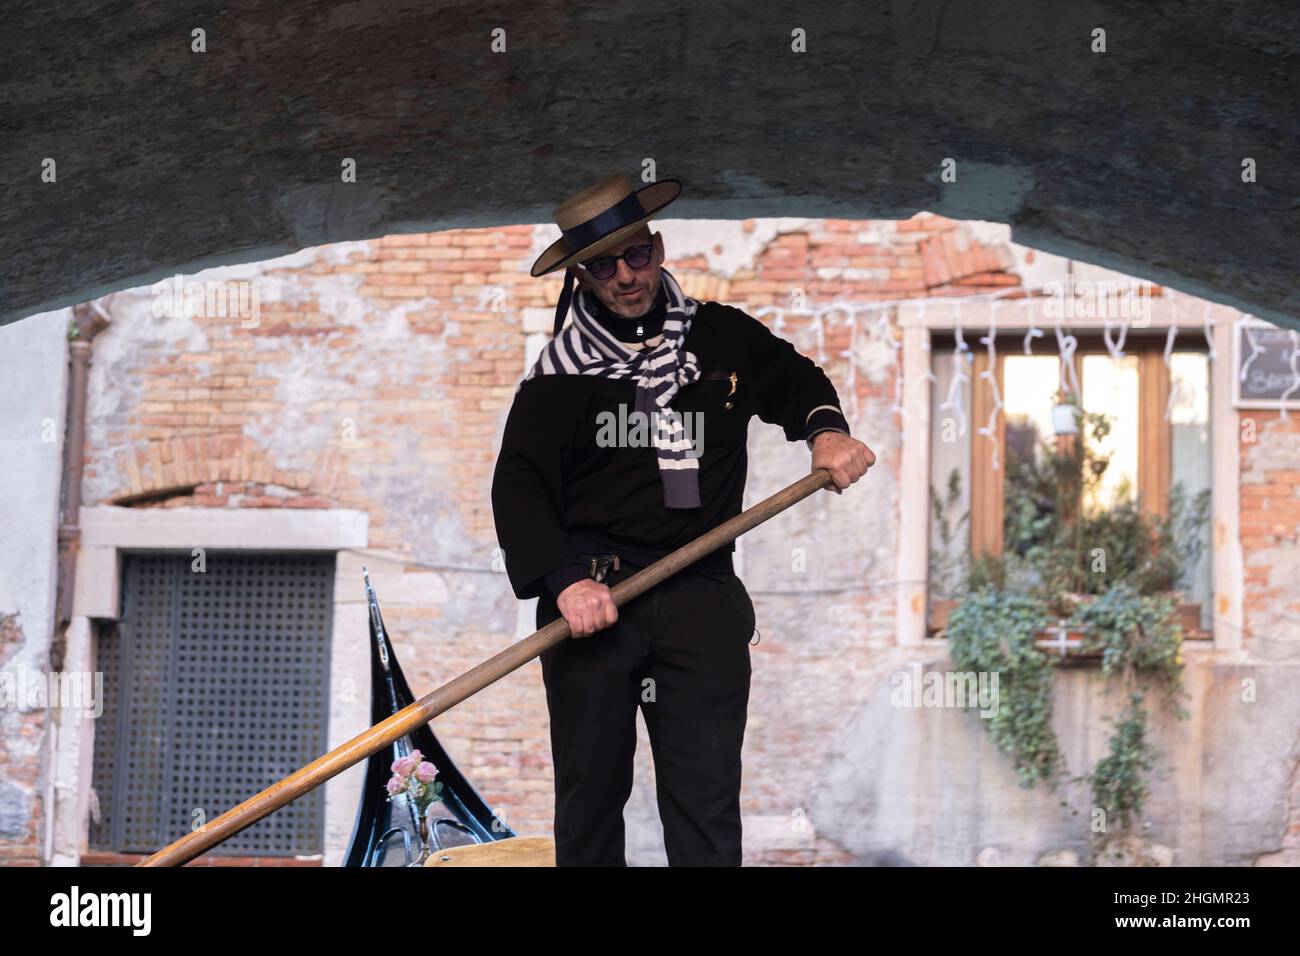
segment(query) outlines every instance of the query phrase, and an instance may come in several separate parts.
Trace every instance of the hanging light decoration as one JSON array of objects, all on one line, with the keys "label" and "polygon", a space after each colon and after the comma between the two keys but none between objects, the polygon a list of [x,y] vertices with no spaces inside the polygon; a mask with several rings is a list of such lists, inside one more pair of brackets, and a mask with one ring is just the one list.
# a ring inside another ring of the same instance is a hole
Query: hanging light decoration
[{"label": "hanging light decoration", "polygon": [[992,441],[991,466],[994,471],[1000,470],[1000,444],[996,430],[997,418],[1003,405],[997,383],[997,357],[995,344],[997,331],[996,318],[996,310],[999,303],[995,300],[990,305],[989,334],[979,339],[987,348],[987,367],[979,376],[988,382],[993,398],[993,403],[987,423],[979,429],[979,433]]}]

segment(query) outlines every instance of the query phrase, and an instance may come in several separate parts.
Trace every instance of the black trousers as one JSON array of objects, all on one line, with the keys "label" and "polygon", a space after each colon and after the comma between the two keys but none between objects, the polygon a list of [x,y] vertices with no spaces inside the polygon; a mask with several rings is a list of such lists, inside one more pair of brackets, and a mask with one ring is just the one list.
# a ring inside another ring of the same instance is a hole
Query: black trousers
[{"label": "black trousers", "polygon": [[[669,866],[739,866],[741,862],[741,757],[751,677],[750,642],[755,626],[755,610],[741,579],[732,572],[687,571],[680,572],[619,608],[618,622],[585,638],[569,638],[540,655],[550,718],[555,784],[555,837],[557,866],[626,866],[623,811],[633,785],[637,708],[644,714],[654,762],[658,805]],[[539,598],[536,619],[539,628],[560,616],[553,597],[545,593]],[[617,571],[609,570],[604,582],[611,587],[638,569],[625,564]]]}]

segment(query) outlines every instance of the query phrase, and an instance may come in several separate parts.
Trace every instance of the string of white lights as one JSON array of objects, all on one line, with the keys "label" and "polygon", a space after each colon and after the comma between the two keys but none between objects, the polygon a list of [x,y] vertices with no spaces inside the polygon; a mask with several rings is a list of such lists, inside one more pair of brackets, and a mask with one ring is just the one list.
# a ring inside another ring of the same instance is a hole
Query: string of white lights
[{"label": "string of white lights", "polygon": [[[930,336],[926,335],[922,337],[922,348],[928,354],[924,363],[925,373],[917,378],[913,389],[919,389],[923,383],[938,383],[938,378],[932,370],[931,347]],[[925,326],[926,300],[918,300],[918,319],[923,329]]]},{"label": "string of white lights", "polygon": [[859,418],[860,410],[857,392],[858,340],[858,324],[850,312],[848,320],[850,325],[849,336],[849,345],[847,351],[842,353],[847,360],[848,370],[847,386],[849,407],[848,416],[851,430],[856,434],[859,430]]},{"label": "string of white lights", "polygon": [[890,321],[890,313],[882,311],[876,323],[880,334],[884,337],[891,350],[890,355],[890,360],[894,373],[894,389],[889,414],[896,414],[905,419],[907,413],[902,403],[903,395],[903,371],[901,361],[902,342],[901,337],[894,334],[895,324]]},{"label": "string of white lights", "polygon": [[1031,325],[1024,338],[1024,343],[1023,348],[1025,356],[1032,356],[1031,340],[1034,338],[1041,338],[1045,336],[1045,332],[1037,327]]},{"label": "string of white lights", "polygon": [[1055,326],[1056,335],[1060,360],[1060,390],[1072,395],[1075,401],[1082,401],[1082,396],[1074,360],[1074,356],[1078,345],[1078,339],[1071,334],[1065,334],[1061,324],[1061,320],[1058,316]]},{"label": "string of white lights", "polygon": [[1170,391],[1163,417],[1165,421],[1169,421],[1176,401],[1181,399],[1182,382],[1173,376],[1172,363],[1172,352],[1177,331],[1177,327],[1171,325],[1168,330],[1164,352],[1164,363],[1170,374]]},{"label": "string of white lights", "polygon": [[[1112,359],[1117,361],[1123,358],[1124,354],[1123,348],[1129,328],[1129,323],[1127,317],[1122,317],[1115,321],[1108,315],[1103,317],[1103,340]],[[1119,328],[1119,334],[1118,341],[1112,340],[1111,333],[1117,324]]]},{"label": "string of white lights", "polygon": [[1290,334],[1292,345],[1292,350],[1289,364],[1292,375],[1292,385],[1280,395],[1280,408],[1282,420],[1288,420],[1288,413],[1287,402],[1293,394],[1300,389],[1300,332],[1292,330]]},{"label": "string of white lights", "polygon": [[[788,318],[807,319],[816,338],[816,351],[819,365],[825,362],[826,318],[834,313],[843,313],[850,324],[850,354],[840,352],[841,356],[849,358],[851,416],[850,427],[856,431],[860,408],[856,385],[856,364],[858,317],[863,314],[880,313],[875,324],[878,334],[892,350],[890,364],[895,376],[894,395],[889,411],[905,419],[908,413],[903,401],[903,373],[901,361],[902,342],[896,331],[899,308],[904,305],[917,306],[922,322],[928,304],[942,301],[950,306],[955,301],[950,297],[908,298],[859,303],[836,301],[814,308],[802,305],[803,295],[792,291],[790,306],[769,305],[756,308],[752,314],[761,320],[772,316],[774,333],[780,335],[786,330]],[[954,379],[948,400],[940,408],[951,408],[959,418],[961,436],[966,434],[967,420],[963,387],[969,380],[963,363],[969,360],[960,355],[954,355]],[[1013,296],[1023,296],[1031,291],[1018,286],[991,293],[977,293],[955,300],[961,305],[984,301],[992,302]],[[957,333],[959,353],[970,353],[959,326]],[[929,367],[919,381],[939,381]]]},{"label": "string of white lights", "polygon": [[1203,323],[1204,335],[1206,340],[1209,353],[1209,357],[1212,363],[1216,359],[1217,355],[1214,344],[1212,330],[1215,323],[1210,317],[1210,312],[1212,307],[1212,303],[1206,301],[1204,310]]},{"label": "string of white lights", "polygon": [[993,403],[987,423],[978,431],[992,442],[991,464],[994,471],[1000,470],[1000,443],[996,430],[997,417],[1003,406],[997,382],[997,357],[995,344],[997,331],[996,310],[999,303],[993,300],[990,305],[989,334],[979,339],[987,348],[987,367],[979,376],[987,380],[993,397]]},{"label": "string of white lights", "polygon": [[[872,336],[882,336],[890,351],[890,367],[895,377],[894,394],[889,411],[905,419],[908,413],[903,400],[902,339],[897,333],[901,306],[916,308],[923,326],[927,328],[924,318],[927,306],[939,303],[956,307],[953,328],[956,346],[952,354],[953,369],[946,399],[937,407],[955,413],[961,437],[966,435],[968,414],[964,406],[964,390],[970,379],[965,370],[972,350],[965,340],[961,307],[980,302],[993,302],[1010,297],[1034,299],[1055,291],[1046,285],[1032,288],[1018,286],[960,297],[936,296],[882,300],[858,303],[835,301],[812,309],[803,304],[802,290],[791,294],[791,307],[763,306],[753,312],[756,318],[774,317],[773,331],[780,336],[791,318],[807,319],[816,340],[818,363],[824,365],[828,315],[842,313],[849,324],[849,349],[838,354],[848,361],[848,418],[856,431],[861,409],[857,386],[860,342],[859,317],[877,313]],[[1062,315],[1055,318],[1055,332],[1061,365],[1060,386],[1063,391],[1082,401],[1076,359],[1078,338],[1064,329]],[[1133,327],[1128,317],[1103,319],[1103,340],[1111,358],[1122,359],[1129,330]],[[993,435],[997,415],[1005,407],[990,368],[979,376],[989,381],[994,400],[989,421],[978,431],[997,443]],[[1284,394],[1281,411],[1286,416],[1285,402],[1300,390],[1300,334],[1293,332],[1290,364],[1295,379]],[[1210,361],[1217,359],[1213,333],[1216,322],[1211,316],[1213,303],[1205,302],[1202,326]],[[1023,338],[1023,354],[1032,355],[1033,340],[1048,334],[1034,324],[1030,310],[1030,326]],[[1163,417],[1169,420],[1182,392],[1183,384],[1173,380]],[[1178,326],[1169,326],[1165,346],[1165,366],[1172,371],[1172,351]],[[1262,352],[1247,328],[1243,337],[1253,348],[1241,371],[1246,374],[1255,356]],[[925,373],[916,380],[917,389],[939,381],[927,362]],[[995,356],[996,329],[991,327],[989,336],[980,340]],[[1166,295],[1179,296],[1176,290],[1166,290]],[[994,448],[995,463],[1001,449]]]},{"label": "string of white lights", "polygon": [[970,350],[964,338],[961,311],[957,312],[954,329],[956,346],[952,354],[952,376],[946,401],[939,406],[941,410],[951,410],[957,415],[959,424],[958,435],[962,437],[966,436],[966,416],[964,408],[964,386],[970,380],[965,371],[966,355]]}]

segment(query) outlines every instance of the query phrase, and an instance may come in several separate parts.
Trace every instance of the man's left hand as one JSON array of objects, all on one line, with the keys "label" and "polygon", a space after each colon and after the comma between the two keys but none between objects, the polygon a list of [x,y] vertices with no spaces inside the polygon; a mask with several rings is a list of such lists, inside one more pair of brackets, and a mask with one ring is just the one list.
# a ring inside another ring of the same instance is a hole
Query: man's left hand
[{"label": "man's left hand", "polygon": [[869,447],[862,442],[842,432],[828,430],[818,434],[813,438],[811,472],[823,467],[829,471],[836,487],[827,486],[827,490],[832,490],[839,494],[852,483],[861,478],[876,461],[876,457]]}]

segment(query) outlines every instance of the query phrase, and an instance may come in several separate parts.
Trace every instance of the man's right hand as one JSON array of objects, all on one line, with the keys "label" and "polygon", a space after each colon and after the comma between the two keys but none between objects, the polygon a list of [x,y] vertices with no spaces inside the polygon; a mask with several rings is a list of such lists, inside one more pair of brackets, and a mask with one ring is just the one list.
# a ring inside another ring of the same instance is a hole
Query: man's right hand
[{"label": "man's right hand", "polygon": [[607,585],[590,578],[578,581],[564,589],[558,596],[556,603],[570,629],[571,635],[576,638],[586,637],[616,622],[618,618],[618,612]]}]

